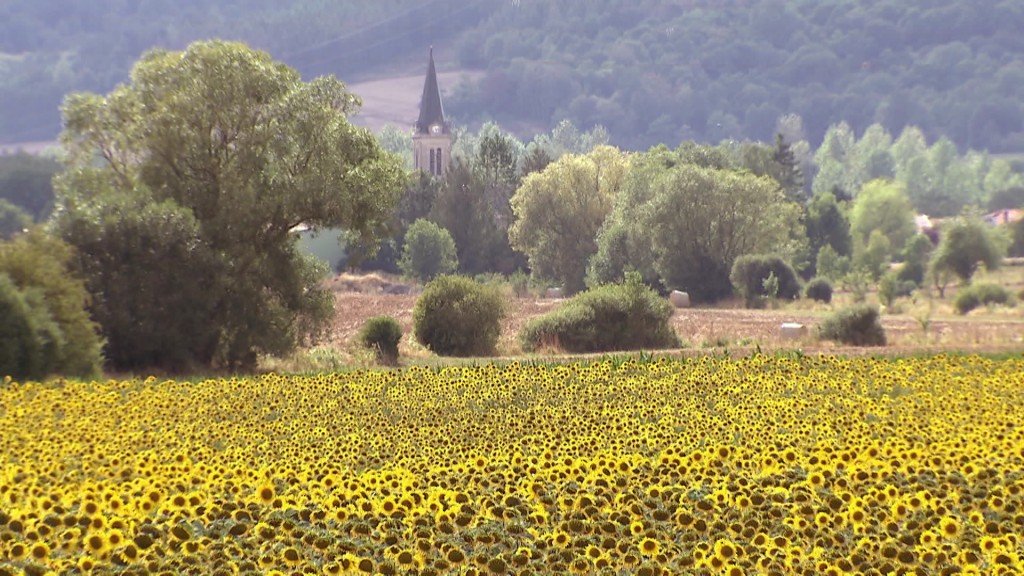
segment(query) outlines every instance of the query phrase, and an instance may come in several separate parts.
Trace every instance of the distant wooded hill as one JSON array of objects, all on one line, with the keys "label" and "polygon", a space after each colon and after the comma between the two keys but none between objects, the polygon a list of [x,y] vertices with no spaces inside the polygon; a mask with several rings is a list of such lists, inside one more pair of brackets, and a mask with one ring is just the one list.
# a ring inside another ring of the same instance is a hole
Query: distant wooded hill
[{"label": "distant wooded hill", "polygon": [[86,3],[79,0],[35,0],[31,2],[0,2],[0,143],[53,139],[61,129],[59,107],[66,92],[82,90],[105,93],[128,78],[130,68],[148,48],[158,47],[179,50],[196,40],[218,38],[243,41],[300,70],[306,78],[332,73],[347,82],[368,75],[379,75],[400,63],[425,64],[427,48],[432,44],[452,44],[462,32],[475,27],[497,7],[491,0],[383,0],[350,2],[251,0],[96,0]]},{"label": "distant wooded hill", "polygon": [[73,0],[45,0],[0,5],[0,134],[0,141],[52,138],[60,128],[56,108],[67,90],[106,91],[121,80],[141,53],[153,44],[178,49],[193,40],[215,36],[245,40],[310,75],[333,72],[345,80],[389,69],[398,62],[421,61],[427,44],[454,48],[458,66],[487,71],[478,80],[457,86],[445,106],[461,122],[475,123],[492,118],[503,125],[548,128],[566,117],[580,127],[605,124],[618,146],[636,148],[691,139],[716,142],[725,139],[770,140],[781,114],[799,113],[811,143],[819,142],[829,125],[845,120],[858,134],[875,121],[896,135],[906,125],[920,126],[930,140],[944,135],[961,147],[998,152],[1024,150],[1024,4],[1017,0],[966,2],[959,0],[606,0],[433,0],[386,0],[354,3],[299,1],[283,4],[269,0],[145,0],[99,0],[86,4]]}]

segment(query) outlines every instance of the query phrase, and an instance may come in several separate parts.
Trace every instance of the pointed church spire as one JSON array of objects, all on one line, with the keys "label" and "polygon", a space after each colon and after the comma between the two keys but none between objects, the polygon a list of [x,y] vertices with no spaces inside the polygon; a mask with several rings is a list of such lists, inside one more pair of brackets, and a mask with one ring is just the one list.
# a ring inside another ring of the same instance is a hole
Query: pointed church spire
[{"label": "pointed church spire", "polygon": [[416,132],[420,134],[443,133],[448,133],[448,128],[445,122],[440,92],[438,84],[432,50],[431,46],[427,73],[421,99],[419,116],[416,126]]}]

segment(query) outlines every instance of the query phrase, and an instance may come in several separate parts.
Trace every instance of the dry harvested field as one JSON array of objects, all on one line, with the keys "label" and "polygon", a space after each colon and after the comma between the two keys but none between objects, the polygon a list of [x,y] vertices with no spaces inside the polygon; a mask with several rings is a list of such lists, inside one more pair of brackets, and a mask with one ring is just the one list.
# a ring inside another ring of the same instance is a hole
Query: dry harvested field
[{"label": "dry harvested field", "polygon": [[[348,84],[349,91],[359,96],[363,100],[363,105],[358,114],[351,119],[354,124],[378,132],[386,123],[404,127],[411,126],[416,120],[423,87],[423,74],[421,70],[415,74],[390,77],[374,80]],[[22,151],[38,155],[48,148],[60,146],[57,141],[0,143],[0,155],[12,154]],[[449,94],[463,78],[472,79],[480,76],[483,72],[460,70],[437,73],[443,96]]]},{"label": "dry harvested field", "polygon": [[[380,130],[385,124],[393,124],[399,126],[411,126],[417,119],[424,80],[423,72],[411,75],[391,77],[377,80],[348,84],[349,90],[363,99],[363,105],[358,115],[352,119],[353,123],[370,129],[375,132]],[[463,78],[471,79],[480,76],[481,72],[460,71],[438,72],[438,82],[444,96],[450,93]]]},{"label": "dry harvested field", "polygon": [[[728,349],[732,351],[752,350],[759,346],[764,350],[792,350],[860,353],[865,351],[813,340],[814,327],[832,311],[830,307],[822,305],[811,309],[750,310],[739,308],[693,308],[676,310],[671,321],[685,344],[684,353]],[[943,312],[933,313],[926,335],[922,328],[923,312],[912,310],[899,314],[885,314],[882,321],[891,344],[884,349],[867,349],[871,353],[896,354],[939,351],[1000,352],[1024,351],[1024,311],[1017,309],[1002,309],[994,311],[977,311],[965,317]],[[388,315],[398,319],[406,335],[412,332],[412,313],[416,300],[416,294],[388,294],[380,291],[380,285],[388,286],[387,280],[369,276],[361,286],[358,281],[333,280],[337,311],[329,342],[333,347],[351,347],[362,324],[373,315]],[[529,297],[517,298],[509,296],[509,313],[505,320],[498,352],[508,355],[519,354],[516,336],[528,320],[558,307],[560,300]],[[806,324],[811,335],[805,340],[787,341],[780,336],[780,325],[785,322]],[[417,352],[415,343],[404,337],[400,349],[405,354]]]}]

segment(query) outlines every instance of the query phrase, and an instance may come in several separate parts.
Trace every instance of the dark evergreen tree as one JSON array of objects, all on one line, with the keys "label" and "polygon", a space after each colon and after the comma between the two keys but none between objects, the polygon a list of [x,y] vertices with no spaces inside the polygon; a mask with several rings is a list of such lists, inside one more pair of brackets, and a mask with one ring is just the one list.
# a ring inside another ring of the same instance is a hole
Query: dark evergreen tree
[{"label": "dark evergreen tree", "polygon": [[804,176],[790,145],[781,133],[776,133],[773,158],[778,168],[778,175],[777,179],[785,192],[788,199],[803,204],[807,198],[804,192]]}]

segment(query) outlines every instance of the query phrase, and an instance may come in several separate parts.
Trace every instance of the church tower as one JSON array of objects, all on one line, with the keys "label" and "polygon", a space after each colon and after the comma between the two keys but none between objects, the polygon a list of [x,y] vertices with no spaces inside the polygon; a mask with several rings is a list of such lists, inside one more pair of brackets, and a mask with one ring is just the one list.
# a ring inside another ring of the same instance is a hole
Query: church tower
[{"label": "church tower", "polygon": [[431,47],[427,73],[421,98],[419,115],[413,136],[414,158],[414,165],[416,169],[425,171],[437,177],[443,176],[450,162],[452,138],[449,128],[445,120]]}]

